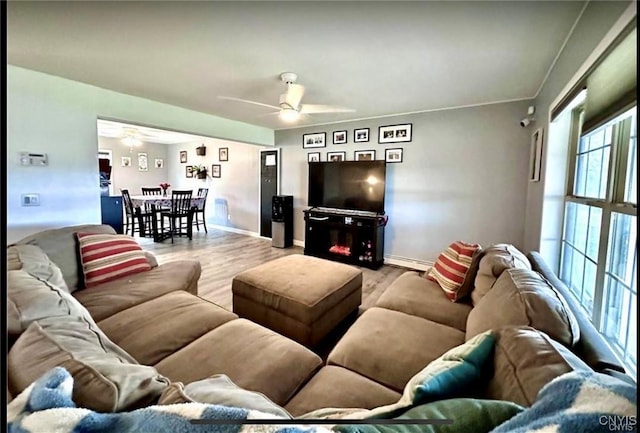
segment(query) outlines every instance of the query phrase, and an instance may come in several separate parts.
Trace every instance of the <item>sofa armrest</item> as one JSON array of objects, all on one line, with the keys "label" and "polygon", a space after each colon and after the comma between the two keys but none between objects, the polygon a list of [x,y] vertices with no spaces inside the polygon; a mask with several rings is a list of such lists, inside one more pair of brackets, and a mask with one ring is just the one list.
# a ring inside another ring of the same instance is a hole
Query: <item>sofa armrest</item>
[{"label": "sofa armrest", "polygon": [[154,254],[150,252],[145,250],[144,253],[152,269],[158,266],[158,263],[156,258]]}]

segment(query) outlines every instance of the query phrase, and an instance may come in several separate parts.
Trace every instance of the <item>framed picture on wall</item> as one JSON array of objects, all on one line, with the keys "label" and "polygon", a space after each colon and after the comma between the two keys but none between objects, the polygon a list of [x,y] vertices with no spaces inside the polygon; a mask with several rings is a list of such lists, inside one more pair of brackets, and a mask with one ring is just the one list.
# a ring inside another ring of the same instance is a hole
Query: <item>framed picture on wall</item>
[{"label": "framed picture on wall", "polygon": [[539,128],[532,134],[531,141],[530,154],[529,177],[529,181],[534,182],[540,181],[540,176],[542,159],[543,141],[543,128]]},{"label": "framed picture on wall", "polygon": [[333,144],[343,144],[347,143],[347,132],[346,130],[343,130],[339,131],[334,131],[333,134]]},{"label": "framed picture on wall", "polygon": [[188,164],[185,168],[186,176],[188,178],[192,178],[194,177],[193,172],[193,167],[189,165]]},{"label": "framed picture on wall", "polygon": [[307,148],[326,147],[326,132],[320,133],[303,134],[303,148]]},{"label": "framed picture on wall", "polygon": [[129,167],[133,164],[132,163],[131,157],[127,156],[123,156],[122,158],[121,156],[121,166],[124,167]]},{"label": "framed picture on wall", "polygon": [[148,164],[147,153],[138,153],[138,167],[139,171],[148,171]]},{"label": "framed picture on wall", "polygon": [[164,160],[159,158],[156,158],[154,162],[154,164],[155,168],[162,169],[164,166]]},{"label": "framed picture on wall", "polygon": [[375,160],[375,150],[363,150],[359,151],[355,151],[354,154],[354,160],[357,161],[368,161]]},{"label": "framed picture on wall", "polygon": [[220,148],[219,151],[219,161],[224,162],[224,161],[228,161],[228,148],[224,147],[226,148]]},{"label": "framed picture on wall", "polygon": [[312,152],[308,153],[308,162],[319,162],[320,160],[320,152]]},{"label": "framed picture on wall", "polygon": [[379,127],[378,142],[383,143],[410,142],[412,135],[412,124],[408,123],[410,124],[406,124],[383,126]]},{"label": "framed picture on wall", "polygon": [[187,163],[187,151],[180,151],[180,163]]},{"label": "framed picture on wall", "polygon": [[390,149],[385,149],[385,161],[388,163],[401,163],[403,160],[403,149],[401,148],[394,148]]},{"label": "framed picture on wall", "polygon": [[369,133],[370,129],[368,128],[362,128],[360,129],[355,129],[354,132],[354,142],[368,142],[369,140]]},{"label": "framed picture on wall", "polygon": [[344,161],[346,160],[346,152],[342,151],[338,152],[327,152],[327,161],[333,162]]},{"label": "framed picture on wall", "polygon": [[221,176],[221,165],[217,164],[213,164],[211,174],[212,178],[220,178]]}]

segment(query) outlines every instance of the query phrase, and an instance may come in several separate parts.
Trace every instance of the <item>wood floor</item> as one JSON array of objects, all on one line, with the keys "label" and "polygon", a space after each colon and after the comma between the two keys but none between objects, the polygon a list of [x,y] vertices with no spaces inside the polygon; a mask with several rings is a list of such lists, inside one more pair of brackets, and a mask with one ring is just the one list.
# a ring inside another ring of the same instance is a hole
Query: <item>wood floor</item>
[{"label": "wood floor", "polygon": [[[154,253],[159,263],[181,259],[194,259],[201,262],[202,273],[198,283],[200,296],[228,309],[232,309],[231,281],[234,276],[240,272],[279,257],[291,254],[303,254],[303,249],[296,246],[284,249],[272,247],[270,240],[212,229],[208,229],[208,233],[194,231],[193,239],[177,238],[172,245],[170,240],[155,244],[150,238],[137,238],[144,249]],[[390,265],[384,265],[377,270],[360,268],[363,272],[363,296],[361,310],[373,306],[379,297],[394,280],[409,269]]]}]

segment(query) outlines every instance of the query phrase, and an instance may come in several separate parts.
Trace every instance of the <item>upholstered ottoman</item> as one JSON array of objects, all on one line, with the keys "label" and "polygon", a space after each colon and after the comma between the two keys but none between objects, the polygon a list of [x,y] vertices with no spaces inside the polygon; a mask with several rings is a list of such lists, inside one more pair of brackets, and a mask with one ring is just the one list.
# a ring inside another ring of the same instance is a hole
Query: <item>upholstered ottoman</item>
[{"label": "upholstered ottoman", "polygon": [[260,324],[309,347],[315,346],[344,319],[357,309],[361,303],[362,289],[362,272],[355,267],[314,257],[295,254],[277,259],[245,271],[235,276],[232,282],[233,304],[233,311],[240,316]]}]

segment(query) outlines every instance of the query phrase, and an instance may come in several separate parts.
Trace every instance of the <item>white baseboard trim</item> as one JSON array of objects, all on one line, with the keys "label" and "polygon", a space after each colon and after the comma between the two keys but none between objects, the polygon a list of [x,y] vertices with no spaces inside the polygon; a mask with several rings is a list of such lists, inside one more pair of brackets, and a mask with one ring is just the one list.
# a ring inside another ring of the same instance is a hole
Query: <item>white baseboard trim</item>
[{"label": "white baseboard trim", "polygon": [[264,239],[269,239],[270,241],[270,238],[265,238],[260,236],[259,233],[242,229],[226,226],[221,225],[209,224],[209,228],[210,227],[220,230],[234,233],[244,235],[255,237],[260,237]]},{"label": "white baseboard trim", "polygon": [[[415,270],[424,271],[433,266],[433,262],[398,256],[384,256],[384,263],[386,264],[393,265]],[[209,224],[209,226],[220,230],[259,238],[267,240],[271,240],[271,238],[260,236],[259,233],[250,231],[226,226]],[[304,248],[305,242],[301,240],[293,239],[293,245]]]},{"label": "white baseboard trim", "polygon": [[433,262],[426,261],[409,258],[397,256],[384,256],[384,264],[394,265],[407,268],[422,271],[426,271],[429,267],[433,266]]}]

